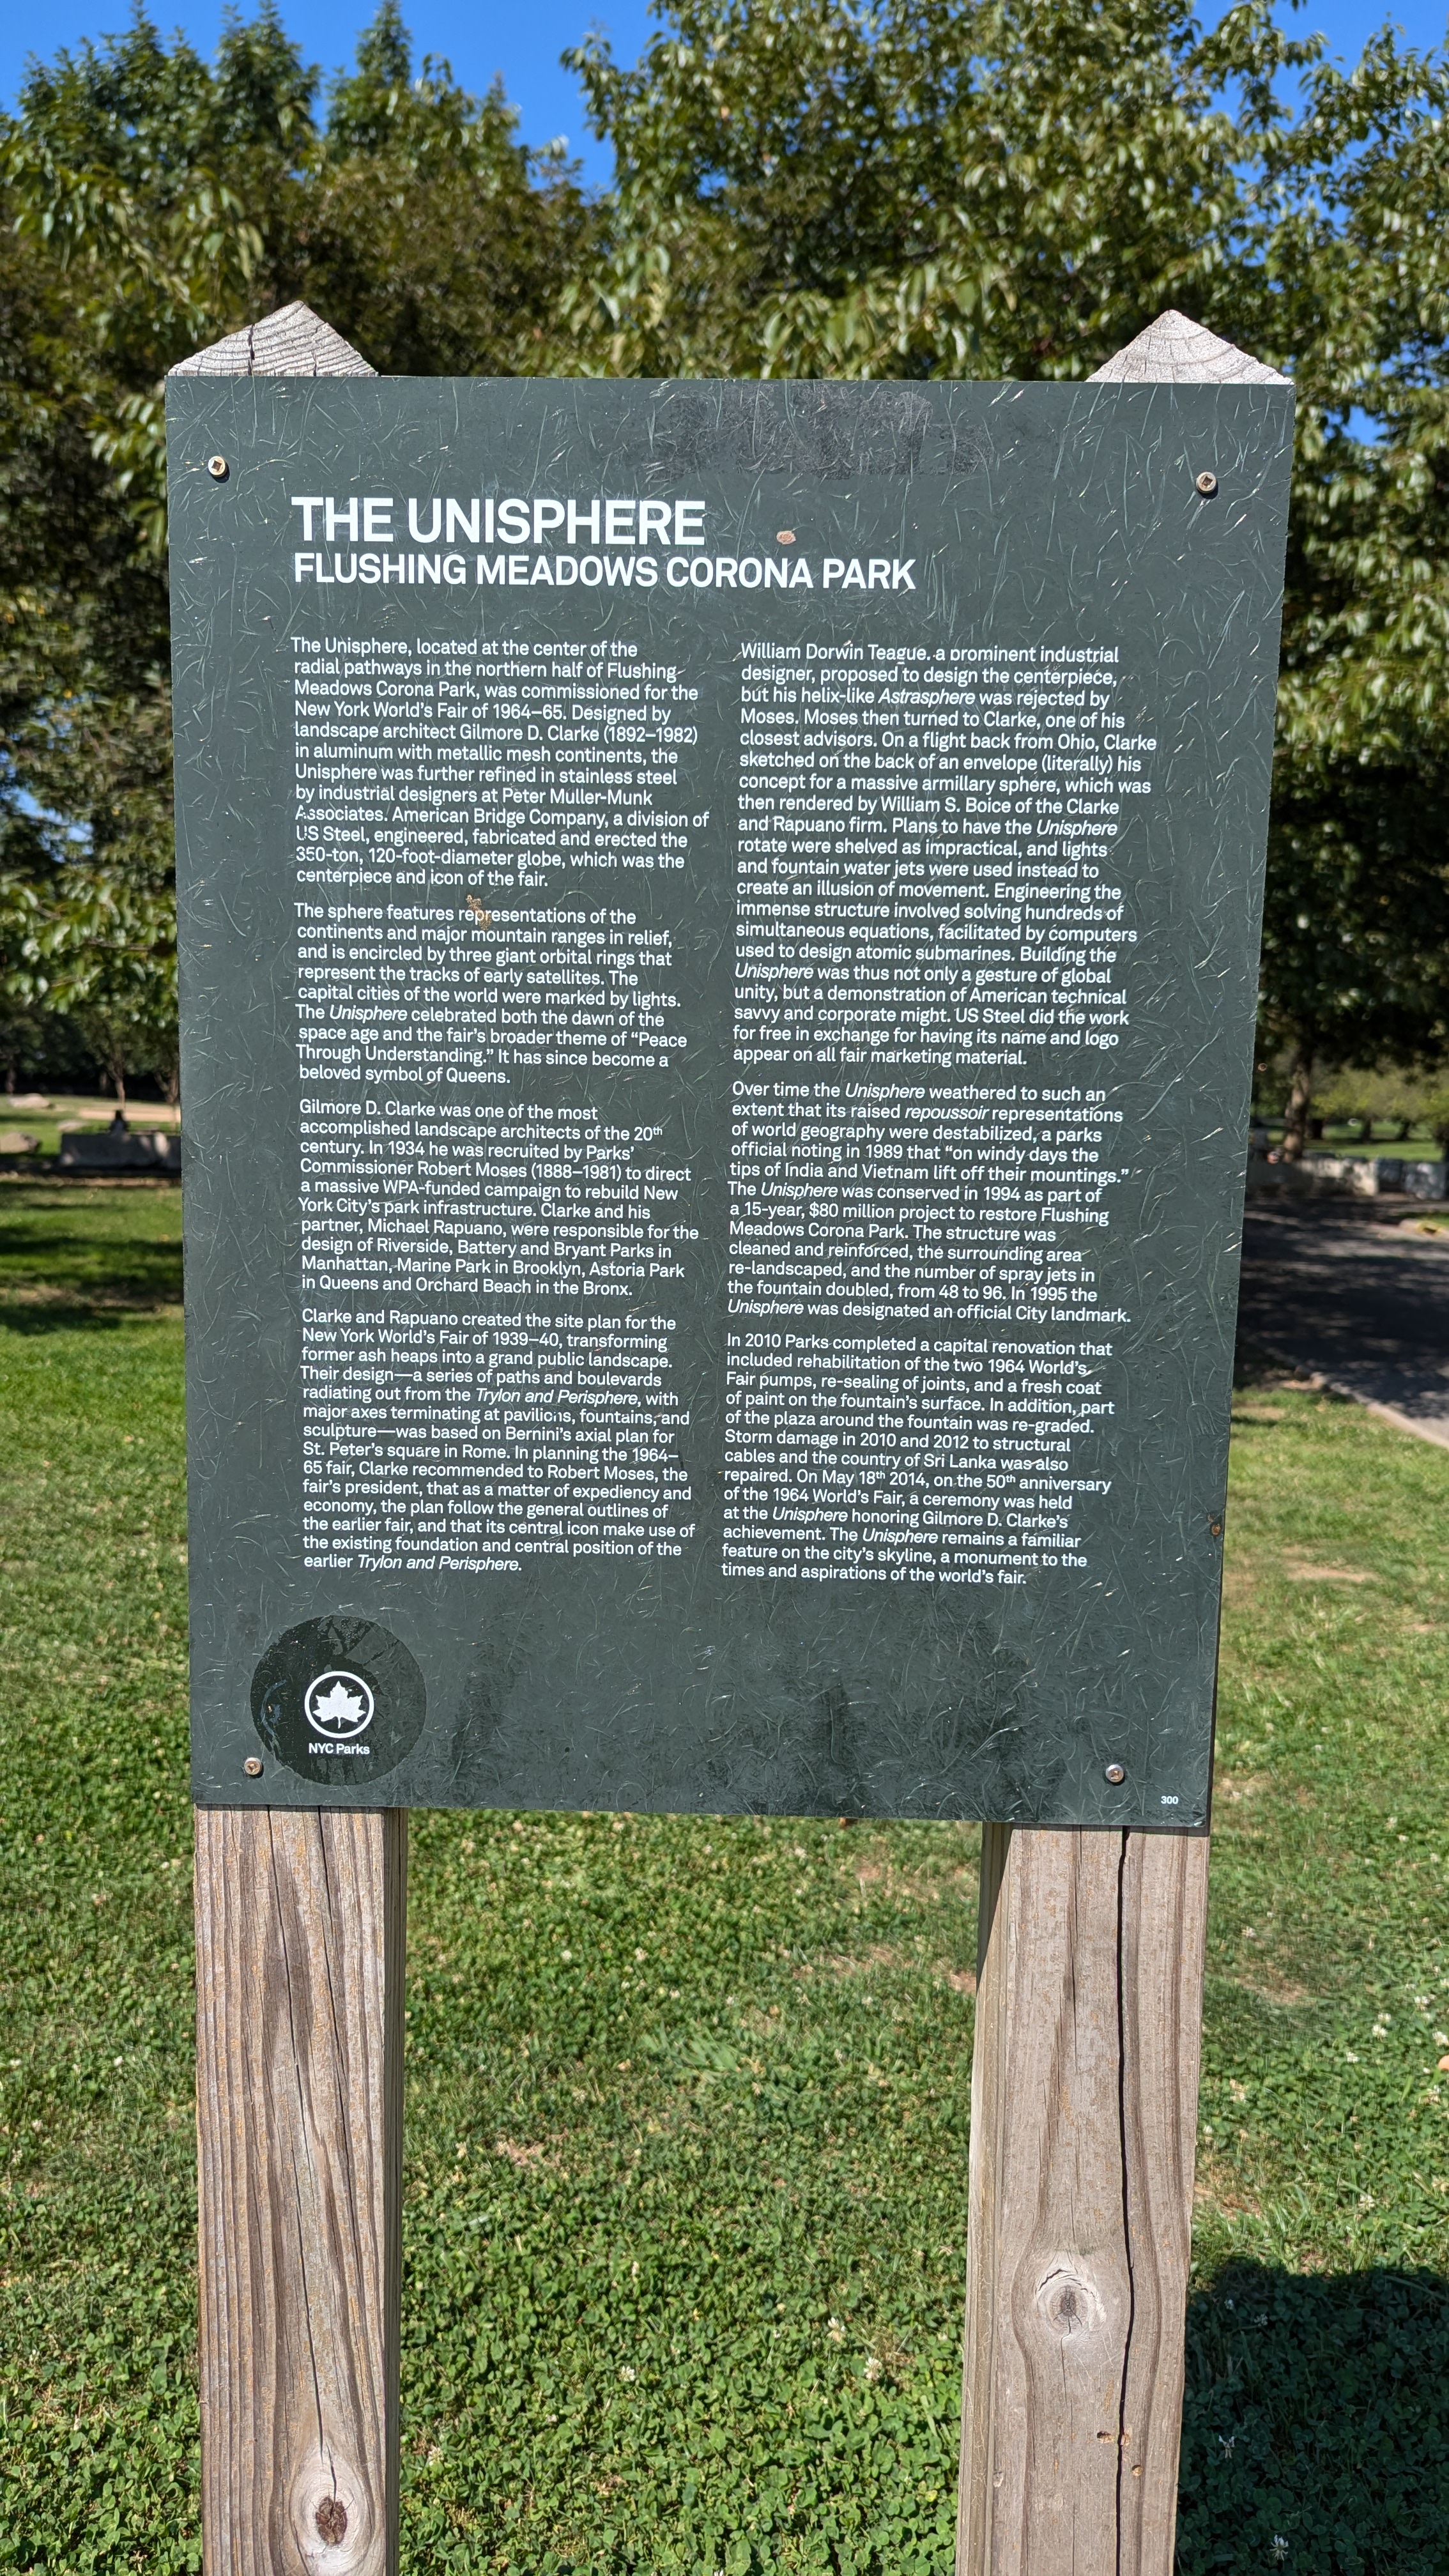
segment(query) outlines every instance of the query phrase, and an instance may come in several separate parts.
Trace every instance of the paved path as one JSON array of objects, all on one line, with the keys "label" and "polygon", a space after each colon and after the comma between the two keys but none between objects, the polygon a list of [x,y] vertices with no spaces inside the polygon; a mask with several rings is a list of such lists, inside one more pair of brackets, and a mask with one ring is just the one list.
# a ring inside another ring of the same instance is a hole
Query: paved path
[{"label": "paved path", "polygon": [[1321,1201],[1291,1209],[1250,1203],[1246,1218],[1240,1317],[1240,1333],[1268,1355],[1302,1368],[1429,1439],[1449,1447],[1449,1233],[1429,1236]]}]

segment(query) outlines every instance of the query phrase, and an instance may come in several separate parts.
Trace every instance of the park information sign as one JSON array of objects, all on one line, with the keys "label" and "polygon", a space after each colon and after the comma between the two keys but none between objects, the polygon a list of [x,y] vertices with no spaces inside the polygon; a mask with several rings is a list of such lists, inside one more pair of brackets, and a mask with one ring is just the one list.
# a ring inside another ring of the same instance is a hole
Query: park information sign
[{"label": "park information sign", "polygon": [[1287,386],[630,384],[184,377],[169,386],[183,1009],[196,1796],[206,1804],[466,1804],[889,1814],[1195,1829],[1207,1819],[1230,1376],[1291,424]]}]

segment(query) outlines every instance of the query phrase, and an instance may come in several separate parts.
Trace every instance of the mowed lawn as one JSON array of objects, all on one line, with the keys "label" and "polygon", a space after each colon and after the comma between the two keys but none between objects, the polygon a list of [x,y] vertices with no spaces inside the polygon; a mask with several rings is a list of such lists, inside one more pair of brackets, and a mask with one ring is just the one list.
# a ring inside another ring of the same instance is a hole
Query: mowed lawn
[{"label": "mowed lawn", "polygon": [[[973,1828],[447,1814],[415,1817],[411,1891],[404,2386],[404,2565],[411,2571],[854,2571],[854,2576],[948,2576],[957,2434],[977,1842]],[[1449,2084],[1449,1456],[1346,1405],[1247,1369],[1237,1402],[1198,2219],[1179,2568],[1331,2576],[1443,2576],[1449,2552]],[[189,1812],[186,1782],[179,1198],[173,1188],[0,1181],[0,1868],[3,1872],[3,2276],[0,2280],[0,2569],[197,2569]]]}]

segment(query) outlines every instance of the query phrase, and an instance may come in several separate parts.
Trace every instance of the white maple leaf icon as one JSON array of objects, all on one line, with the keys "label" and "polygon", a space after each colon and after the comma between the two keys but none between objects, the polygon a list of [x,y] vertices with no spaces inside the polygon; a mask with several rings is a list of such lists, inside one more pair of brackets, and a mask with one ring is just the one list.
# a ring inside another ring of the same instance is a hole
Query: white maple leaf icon
[{"label": "white maple leaf icon", "polygon": [[325,1695],[314,1702],[313,1714],[316,1722],[325,1727],[342,1729],[355,1726],[364,1714],[364,1702],[361,1696],[347,1689],[341,1681],[335,1681]]}]

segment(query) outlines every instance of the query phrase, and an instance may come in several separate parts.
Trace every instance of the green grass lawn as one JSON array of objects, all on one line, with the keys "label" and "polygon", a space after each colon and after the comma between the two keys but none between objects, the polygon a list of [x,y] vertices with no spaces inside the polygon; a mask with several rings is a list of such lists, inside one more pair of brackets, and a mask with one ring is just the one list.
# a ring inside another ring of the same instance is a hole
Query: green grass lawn
[{"label": "green grass lawn", "polygon": [[[404,2376],[404,2564],[409,2571],[841,2571],[948,2576],[957,2424],[977,1836],[971,1828],[428,1814],[413,1822]],[[1440,2576],[1449,2563],[1449,2072],[1449,1623],[1449,1456],[1335,1400],[1248,1372],[1237,1401],[1200,2175],[1179,2565],[1185,2574],[1279,2568],[1306,2576]],[[185,1762],[178,1194],[171,1187],[0,1182],[0,1538],[4,2244],[0,2297],[0,2569],[196,2569],[189,1817]]]}]

